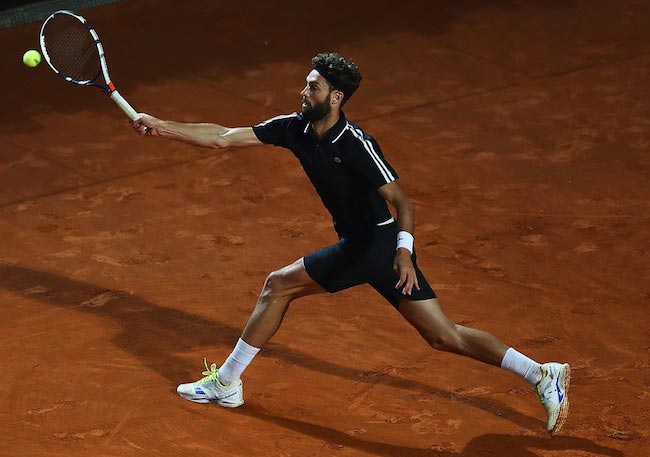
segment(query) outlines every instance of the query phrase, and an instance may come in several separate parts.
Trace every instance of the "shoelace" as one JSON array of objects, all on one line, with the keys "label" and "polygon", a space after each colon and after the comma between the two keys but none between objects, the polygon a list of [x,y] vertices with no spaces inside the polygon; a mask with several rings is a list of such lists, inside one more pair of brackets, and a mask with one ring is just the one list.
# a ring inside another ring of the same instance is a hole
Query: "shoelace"
[{"label": "shoelace", "polygon": [[217,373],[217,368],[216,363],[212,363],[209,368],[208,366],[206,357],[204,357],[204,365],[207,371],[203,371],[204,378],[203,378],[197,382],[201,384],[211,381],[218,382]]},{"label": "shoelace", "polygon": [[531,387],[531,388],[535,393],[537,397],[542,404],[544,404],[544,395],[539,388],[542,381],[546,376],[548,372],[543,368],[545,367],[541,367],[542,380],[541,378],[539,382],[538,382],[536,386]]}]

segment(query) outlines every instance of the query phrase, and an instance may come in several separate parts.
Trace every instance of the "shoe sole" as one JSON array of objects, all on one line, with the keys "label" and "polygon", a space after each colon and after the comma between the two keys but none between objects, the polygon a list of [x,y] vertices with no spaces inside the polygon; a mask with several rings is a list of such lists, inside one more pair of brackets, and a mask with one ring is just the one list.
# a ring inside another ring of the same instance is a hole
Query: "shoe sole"
[{"label": "shoe sole", "polygon": [[569,409],[569,393],[570,381],[571,369],[569,364],[564,364],[563,376],[561,381],[564,392],[564,399],[561,404],[557,419],[554,426],[550,431],[550,435],[555,435],[559,433],[563,426],[565,422],[568,415]]},{"label": "shoe sole", "polygon": [[229,408],[236,408],[244,404],[243,400],[237,403],[222,403],[218,400],[212,400],[204,398],[199,398],[187,396],[180,393],[179,392],[179,396],[189,401],[202,404],[209,403],[217,403],[219,406]]}]

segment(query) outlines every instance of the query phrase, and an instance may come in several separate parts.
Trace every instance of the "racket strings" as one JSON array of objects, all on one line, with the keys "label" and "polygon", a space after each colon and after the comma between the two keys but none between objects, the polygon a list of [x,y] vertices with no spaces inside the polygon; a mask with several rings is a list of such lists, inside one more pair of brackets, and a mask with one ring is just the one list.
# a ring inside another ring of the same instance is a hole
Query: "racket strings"
[{"label": "racket strings", "polygon": [[97,78],[101,71],[99,52],[94,38],[86,26],[76,18],[66,15],[56,15],[45,25],[43,33],[43,42],[52,66],[65,75],[77,81],[91,81]]}]

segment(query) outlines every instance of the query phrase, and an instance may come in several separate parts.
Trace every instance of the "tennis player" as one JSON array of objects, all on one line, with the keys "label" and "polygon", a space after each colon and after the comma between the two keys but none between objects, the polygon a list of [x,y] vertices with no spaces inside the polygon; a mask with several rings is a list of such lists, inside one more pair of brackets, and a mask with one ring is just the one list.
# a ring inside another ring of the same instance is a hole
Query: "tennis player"
[{"label": "tennis player", "polygon": [[[346,117],[342,109],[359,87],[361,75],[356,65],[335,53],[321,53],[314,57],[301,94],[301,112],[271,118],[252,127],[231,128],[209,123],[191,124],[163,120],[142,113],[132,127],[142,135],[163,137],[209,148],[270,144],[287,148],[296,156],[331,216],[340,241],[336,244],[319,249],[268,275],[251,316],[232,352],[220,367],[204,362],[206,370],[199,381],[179,385],[177,391],[183,398],[200,403],[214,402],[225,407],[238,407],[244,403],[241,375],[259,351],[277,331],[291,302],[300,297],[326,292],[332,293],[362,284],[369,284],[399,311],[433,348],[458,354],[511,371],[521,377],[536,390],[547,414],[547,430],[554,435],[560,431],[568,412],[569,365],[555,362],[540,364],[505,344],[489,333],[454,323],[443,312],[434,292],[418,267],[414,242],[414,221],[412,204],[398,182],[398,175],[385,158],[375,139]],[[395,221],[392,216],[388,204],[395,208]]]}]

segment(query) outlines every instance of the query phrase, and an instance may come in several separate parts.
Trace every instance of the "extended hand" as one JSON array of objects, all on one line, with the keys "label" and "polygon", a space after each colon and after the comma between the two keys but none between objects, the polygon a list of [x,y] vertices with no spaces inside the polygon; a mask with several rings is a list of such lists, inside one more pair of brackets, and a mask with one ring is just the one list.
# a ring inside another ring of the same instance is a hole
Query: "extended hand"
[{"label": "extended hand", "polygon": [[153,116],[143,113],[138,113],[139,117],[135,120],[131,122],[133,128],[137,133],[141,135],[145,135],[158,136],[159,134],[157,127],[161,121]]},{"label": "extended hand", "polygon": [[410,295],[414,286],[418,290],[420,290],[414,266],[411,259],[411,254],[406,248],[399,248],[397,250],[393,266],[394,271],[398,274],[400,278],[395,287],[397,289],[403,286],[402,293],[405,295]]}]

